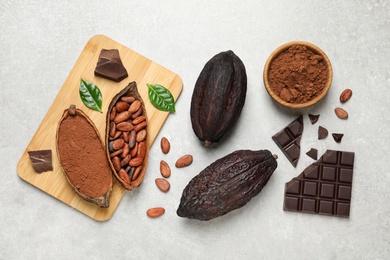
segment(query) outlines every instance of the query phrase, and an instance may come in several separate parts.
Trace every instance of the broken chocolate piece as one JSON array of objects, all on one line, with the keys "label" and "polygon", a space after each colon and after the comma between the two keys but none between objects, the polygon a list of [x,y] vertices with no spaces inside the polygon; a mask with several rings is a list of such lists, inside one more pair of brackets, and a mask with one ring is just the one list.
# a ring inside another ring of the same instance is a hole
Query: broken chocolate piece
[{"label": "broken chocolate piece", "polygon": [[285,184],[284,211],[292,211],[343,217],[349,217],[350,211],[352,181],[353,177],[354,153],[341,151],[327,150],[318,161],[308,166],[301,174]]},{"label": "broken chocolate piece", "polygon": [[272,138],[288,159],[295,168],[299,159],[300,151],[300,143],[303,130],[303,116],[301,115],[293,121],[287,126],[283,129],[274,135]]},{"label": "broken chocolate piece", "polygon": [[52,151],[50,150],[38,150],[34,151],[28,151],[29,156],[32,163],[32,166],[35,172],[40,173],[41,173],[54,170],[53,169],[52,162]]},{"label": "broken chocolate piece", "polygon": [[308,114],[310,120],[312,124],[315,124],[318,120],[320,116],[318,113],[318,115]]},{"label": "broken chocolate piece", "polygon": [[119,82],[125,78],[128,77],[128,73],[123,65],[119,55],[119,51],[116,49],[112,49],[108,50],[106,49],[102,49],[94,72],[95,75],[98,76],[109,79],[114,81]]},{"label": "broken chocolate piece", "polygon": [[334,142],[340,143],[344,134],[340,133],[332,133],[333,139],[336,141]]},{"label": "broken chocolate piece", "polygon": [[328,130],[325,128],[321,126],[319,126],[318,131],[318,140],[325,139],[328,135]]},{"label": "broken chocolate piece", "polygon": [[314,148],[310,148],[312,149],[306,153],[308,156],[315,160],[319,159],[318,158],[317,155],[318,157],[318,150]]}]

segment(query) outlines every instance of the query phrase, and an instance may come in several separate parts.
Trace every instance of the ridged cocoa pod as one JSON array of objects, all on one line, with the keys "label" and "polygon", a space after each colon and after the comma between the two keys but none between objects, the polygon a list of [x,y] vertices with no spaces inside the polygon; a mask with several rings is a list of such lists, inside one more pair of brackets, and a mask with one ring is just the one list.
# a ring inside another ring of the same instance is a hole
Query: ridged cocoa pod
[{"label": "ridged cocoa pod", "polygon": [[255,196],[259,193],[266,184],[277,166],[276,156],[272,155],[270,151],[266,150],[253,151],[249,150],[238,150],[219,159],[207,167],[191,180],[186,187],[183,192],[179,206],[177,210],[177,215],[181,217],[186,217],[191,219],[208,220],[221,216],[246,204]]},{"label": "ridged cocoa pod", "polygon": [[[115,176],[125,189],[130,190],[139,186],[142,182],[147,168],[148,158],[148,146],[146,143],[146,136],[147,118],[145,106],[137,88],[136,82],[132,82],[126,87],[113,97],[108,108],[106,123],[106,133],[105,137],[106,147],[106,155],[109,161],[110,166]],[[118,106],[124,106],[123,102],[129,103],[128,109],[120,113],[114,117],[111,116],[113,110],[117,110]],[[110,133],[113,134],[112,128],[116,123],[116,130],[122,130],[116,140],[110,139]],[[142,132],[143,140],[136,140],[137,131]],[[120,159],[115,155],[118,149],[122,149],[121,154],[124,157]],[[114,145],[119,141],[123,142],[123,149]],[[126,127],[121,129],[120,125]],[[124,114],[123,119],[121,114]]]},{"label": "ridged cocoa pod", "polygon": [[192,127],[197,137],[207,146],[217,142],[234,126],[240,114],[245,102],[247,87],[247,79],[245,67],[240,58],[233,53],[230,49],[229,51],[219,53],[206,63],[198,78],[193,92],[190,111]]}]

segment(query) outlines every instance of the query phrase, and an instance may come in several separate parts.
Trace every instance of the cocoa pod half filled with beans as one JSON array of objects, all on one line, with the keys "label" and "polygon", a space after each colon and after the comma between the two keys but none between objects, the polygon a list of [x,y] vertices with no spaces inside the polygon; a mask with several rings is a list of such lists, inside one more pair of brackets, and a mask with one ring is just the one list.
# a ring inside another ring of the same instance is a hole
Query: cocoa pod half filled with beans
[{"label": "cocoa pod half filled with beans", "polygon": [[136,82],[132,82],[116,95],[112,100],[108,108],[106,123],[106,133],[105,137],[106,147],[106,155],[109,160],[110,166],[115,176],[125,189],[130,190],[140,185],[144,177],[146,171],[148,159],[147,130],[147,119],[145,106],[137,88]]},{"label": "cocoa pod half filled with beans", "polygon": [[65,110],[58,125],[56,136],[56,145],[58,158],[62,169],[68,182],[78,195],[84,199],[106,209],[109,205],[109,197],[112,190],[112,186],[113,180],[110,166],[105,153],[104,144],[97,129],[91,119],[81,110],[72,105],[70,108]]},{"label": "cocoa pod half filled with beans", "polygon": [[194,89],[191,102],[191,107],[190,112],[192,127],[198,139],[207,146],[218,142],[232,129],[240,115],[245,102],[247,87],[247,78],[245,66],[238,56],[231,51],[226,51],[216,55],[206,63],[197,80]]}]

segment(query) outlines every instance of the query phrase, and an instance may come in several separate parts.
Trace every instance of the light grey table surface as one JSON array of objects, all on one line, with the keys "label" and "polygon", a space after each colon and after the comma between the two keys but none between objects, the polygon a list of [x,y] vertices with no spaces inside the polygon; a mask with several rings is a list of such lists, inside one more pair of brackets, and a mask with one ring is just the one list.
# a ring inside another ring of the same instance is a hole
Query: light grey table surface
[{"label": "light grey table surface", "polygon": [[[2,1],[0,8],[1,45],[0,144],[0,259],[390,259],[390,174],[389,170],[390,146],[389,128],[390,124],[390,1],[353,1],[223,1],[102,1],[98,4],[88,1],[35,1]],[[176,104],[177,112],[169,116],[151,149],[148,169],[143,185],[135,191],[127,192],[112,218],[105,222],[97,222],[25,182],[18,177],[16,170],[17,163],[41,122],[87,41],[96,34],[105,35],[179,74],[183,80],[183,90]],[[279,166],[262,192],[244,207],[219,218],[206,222],[180,218],[175,214],[183,189],[190,179],[213,161],[237,149],[268,149],[279,155]],[[195,82],[203,66],[213,55],[230,48],[243,60],[247,70],[248,82],[247,99],[239,121],[231,134],[216,148],[206,149],[198,141],[192,130],[189,115],[191,96]],[[262,73],[264,65],[270,53],[280,45],[293,40],[309,41],[325,51],[332,62],[334,75],[332,87],[325,100],[313,107],[298,111],[288,111],[273,103],[264,88]],[[282,211],[284,184],[314,161],[304,154],[312,147],[317,148],[320,155],[327,149],[354,151],[356,155],[350,219],[288,212]],[[300,160],[297,167],[293,168],[270,137],[300,114],[304,114],[305,127]],[[154,179],[159,176],[159,161],[164,158],[173,165],[175,159],[184,153],[194,154],[194,164],[183,170],[172,169],[171,190],[165,195],[155,187]],[[332,110],[339,105],[338,96],[344,88],[351,88],[354,92],[351,100],[342,106],[351,114],[347,121],[337,119]],[[330,135],[326,140],[317,140],[317,125],[325,126],[330,132],[342,132],[346,135],[340,144],[336,144]],[[158,143],[162,136],[168,137],[173,145],[169,156],[162,156]],[[149,219],[144,212],[154,206],[166,207],[166,214],[157,219]],[[320,121],[312,127],[307,117],[307,113],[321,113]]]}]

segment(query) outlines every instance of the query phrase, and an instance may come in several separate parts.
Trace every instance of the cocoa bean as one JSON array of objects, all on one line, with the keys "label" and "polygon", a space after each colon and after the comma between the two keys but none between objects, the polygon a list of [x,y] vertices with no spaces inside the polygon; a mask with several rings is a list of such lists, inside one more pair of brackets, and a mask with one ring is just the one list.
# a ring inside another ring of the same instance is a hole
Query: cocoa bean
[{"label": "cocoa bean", "polygon": [[116,130],[117,129],[121,131],[126,131],[128,132],[133,130],[134,128],[134,127],[131,123],[126,121],[127,122],[122,122],[117,124],[116,126]]},{"label": "cocoa bean", "polygon": [[132,123],[134,125],[136,125],[146,120],[146,117],[144,116],[139,116],[133,120]]},{"label": "cocoa bean", "polygon": [[170,188],[170,183],[166,180],[162,178],[156,178],[155,181],[156,186],[163,192],[168,192]]},{"label": "cocoa bean", "polygon": [[138,152],[138,143],[136,142],[134,146],[130,151],[130,155],[133,157],[137,157],[136,156]]},{"label": "cocoa bean", "polygon": [[133,119],[133,120],[143,114],[143,110],[142,107],[137,110],[139,111],[136,111],[136,112],[132,114],[131,119]]},{"label": "cocoa bean", "polygon": [[143,162],[143,158],[137,157],[132,159],[131,159],[129,163],[130,166],[135,167],[140,166]]},{"label": "cocoa bean", "polygon": [[131,157],[129,153],[128,155],[121,160],[120,165],[122,168],[129,164],[130,160],[131,162]]},{"label": "cocoa bean", "polygon": [[343,103],[347,102],[351,97],[352,95],[352,90],[350,89],[345,89],[340,95],[340,102]]},{"label": "cocoa bean", "polygon": [[123,135],[123,139],[124,139],[126,143],[129,143],[129,135],[130,135],[128,131],[125,131],[121,134]]},{"label": "cocoa bean", "polygon": [[145,129],[144,129],[140,131],[139,131],[136,136],[136,140],[137,142],[141,142],[145,140],[146,139],[147,133]]},{"label": "cocoa bean", "polygon": [[125,112],[122,112],[116,115],[115,119],[114,117],[114,122],[117,124],[121,122],[123,122],[129,119],[130,119],[131,115],[132,114],[128,111],[123,111]]},{"label": "cocoa bean", "polygon": [[336,114],[338,118],[342,119],[346,119],[348,118],[348,114],[347,111],[346,111],[343,109],[339,107],[335,109],[335,114]]},{"label": "cocoa bean", "polygon": [[118,150],[112,153],[110,153],[110,158],[115,157],[113,156],[117,156],[121,154],[122,154],[123,150],[121,149]]},{"label": "cocoa bean", "polygon": [[116,126],[115,122],[111,122],[110,125],[110,135],[109,133],[110,137],[114,137],[116,132]]},{"label": "cocoa bean", "polygon": [[129,142],[129,148],[131,149],[135,146],[136,140],[136,133],[134,130],[130,132],[129,140],[128,144]]},{"label": "cocoa bean", "polygon": [[111,111],[110,114],[110,121],[114,120],[114,119],[116,116],[117,114],[115,106]]},{"label": "cocoa bean", "polygon": [[126,142],[125,144],[122,150],[123,150],[121,154],[121,157],[124,158],[129,154],[130,150],[129,146]]},{"label": "cocoa bean", "polygon": [[113,137],[109,137],[110,142],[111,141],[116,139],[120,137],[122,133],[122,131],[116,131],[115,136]]},{"label": "cocoa bean", "polygon": [[118,102],[115,106],[116,109],[118,113],[124,112],[124,111],[128,110],[130,106],[129,103],[122,101],[123,102]]},{"label": "cocoa bean", "polygon": [[147,122],[145,121],[142,122],[134,126],[134,130],[137,132],[138,132],[143,129],[146,128],[147,124]]},{"label": "cocoa bean", "polygon": [[121,101],[123,101],[128,103],[132,103],[135,99],[135,97],[131,96],[123,96],[122,98],[121,96]]},{"label": "cocoa bean", "polygon": [[157,208],[152,208],[148,209],[146,213],[148,217],[152,218],[156,218],[161,216],[165,213],[165,209],[161,207],[155,207]]},{"label": "cocoa bean", "polygon": [[118,173],[119,177],[128,184],[130,184],[130,179],[128,175],[124,169],[120,169]]},{"label": "cocoa bean", "polygon": [[109,142],[109,151],[112,152],[116,151],[117,150],[122,149],[125,143],[123,139],[116,139],[116,140]]},{"label": "cocoa bean", "polygon": [[166,161],[162,160],[160,162],[160,171],[161,175],[165,178],[169,178],[171,174],[171,170],[169,165]]},{"label": "cocoa bean", "polygon": [[111,159],[113,166],[116,171],[119,171],[121,168],[120,164],[120,160],[118,156],[116,156]]},{"label": "cocoa bean", "polygon": [[132,113],[131,114],[135,112],[139,109],[140,109],[141,105],[141,102],[139,100],[135,100],[130,106],[128,110],[128,112]]},{"label": "cocoa bean", "polygon": [[178,168],[180,168],[188,166],[193,162],[193,158],[192,155],[188,154],[186,155],[185,155],[181,157],[176,161],[175,166]]},{"label": "cocoa bean", "polygon": [[143,169],[143,168],[142,164],[141,166],[136,167],[134,171],[133,175],[131,179],[133,181],[135,181],[138,177]]},{"label": "cocoa bean", "polygon": [[162,152],[165,154],[167,154],[170,150],[170,143],[166,137],[162,137],[160,144]]},{"label": "cocoa bean", "polygon": [[141,142],[138,144],[137,157],[144,158],[146,154],[146,144],[143,140],[143,142]]}]

